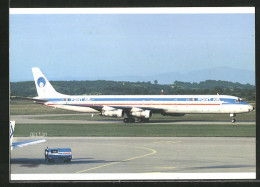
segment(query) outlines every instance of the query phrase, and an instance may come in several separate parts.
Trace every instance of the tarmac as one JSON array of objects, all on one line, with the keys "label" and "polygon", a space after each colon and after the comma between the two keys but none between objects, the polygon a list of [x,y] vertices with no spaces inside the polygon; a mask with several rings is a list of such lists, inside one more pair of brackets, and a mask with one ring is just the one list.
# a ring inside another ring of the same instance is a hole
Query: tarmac
[{"label": "tarmac", "polygon": [[[100,173],[205,173],[238,172],[256,172],[255,138],[250,137],[45,137],[46,142],[12,150],[10,156],[11,174],[65,174]],[[49,148],[66,147],[71,148],[73,157],[71,163],[46,163],[44,157],[44,149],[48,146]],[[27,137],[14,137],[14,141],[24,141],[37,138]]]},{"label": "tarmac", "polygon": [[[15,149],[10,152],[10,170],[11,178],[22,180],[32,174],[38,175],[38,179],[48,179],[52,176],[62,175],[61,180],[67,180],[86,174],[81,179],[93,178],[95,174],[99,176],[105,177],[109,174],[113,175],[112,178],[116,176],[120,178],[122,174],[142,174],[141,178],[147,175],[152,178],[172,178],[172,174],[191,174],[188,178],[194,178],[193,174],[199,178],[202,174],[212,174],[211,178],[218,177],[216,174],[222,174],[223,179],[229,174],[240,174],[242,178],[249,172],[250,178],[255,176],[256,168],[256,139],[253,137],[14,137],[13,141],[23,141],[42,138],[46,139],[46,142]],[[33,117],[42,116],[57,116],[57,113],[52,115],[12,115],[10,118],[20,124],[53,123],[96,124],[123,123],[121,119],[109,120],[59,120],[33,119]],[[69,163],[47,163],[44,158],[44,149],[47,147],[51,148],[64,147],[68,147],[72,149],[72,161]],[[208,124],[235,125],[230,122],[226,121],[154,121],[149,124]],[[255,124],[255,122],[235,122],[239,125],[248,125]],[[67,177],[61,174],[72,174]],[[67,114],[58,114],[62,116]]]},{"label": "tarmac", "polygon": [[[20,124],[50,124],[48,123],[55,124],[83,124],[117,124],[124,123],[122,119],[105,118],[101,120],[62,120],[38,119],[35,118],[39,117],[60,116],[64,116],[69,115],[69,116],[74,115],[92,115],[90,114],[49,114],[45,115],[11,115],[9,120],[13,120]],[[257,123],[254,121],[238,121],[235,123],[231,123],[231,121],[191,121],[183,120],[185,121],[178,120],[162,121],[156,120],[152,120],[148,123],[151,124],[162,124],[160,125],[167,124],[193,124],[191,125],[203,124],[208,125],[210,122],[210,124],[229,125],[235,125],[233,124],[242,125],[254,125]]]}]

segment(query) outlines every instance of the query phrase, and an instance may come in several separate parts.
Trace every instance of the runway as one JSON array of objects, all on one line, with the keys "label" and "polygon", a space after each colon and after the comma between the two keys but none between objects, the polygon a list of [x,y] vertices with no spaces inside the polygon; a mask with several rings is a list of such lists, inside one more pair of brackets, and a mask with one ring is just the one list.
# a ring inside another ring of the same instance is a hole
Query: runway
[{"label": "runway", "polygon": [[[104,173],[208,173],[231,172],[255,172],[256,168],[255,145],[255,138],[241,137],[46,137],[47,141],[43,143],[12,150],[10,156],[11,174],[65,174]],[[73,157],[71,163],[45,163],[44,158],[44,150],[47,146],[51,148],[60,147],[71,147]],[[23,141],[33,139],[29,137],[14,138],[14,141]]]},{"label": "runway", "polygon": [[[48,123],[57,124],[61,123],[66,124],[71,124],[69,123],[78,124],[87,124],[92,123],[92,124],[117,123],[122,123],[122,121],[120,120],[105,120],[107,119],[101,120],[59,120],[41,119],[35,119],[33,118],[40,117],[59,116],[65,116],[70,115],[68,116],[77,115],[79,116],[83,114],[47,114],[49,115],[12,115],[10,116],[10,120],[13,120],[17,122],[15,123],[26,124],[50,124]],[[85,115],[92,115],[90,114],[84,114]]]},{"label": "runway", "polygon": [[[20,124],[50,124],[48,123],[57,124],[61,124],[59,123],[66,124],[114,124],[118,124],[123,123],[123,119],[104,118],[101,120],[61,120],[41,119],[35,119],[33,118],[40,117],[61,116],[66,116],[79,115],[77,116],[84,115],[92,115],[90,114],[50,114],[46,115],[11,115],[9,120],[13,120]],[[177,120],[173,120],[175,119],[169,121],[165,120],[164,121],[156,120],[152,120],[148,123],[151,124],[190,124],[194,125],[199,124],[208,124],[231,125],[235,125],[229,121],[195,121],[197,120],[192,121],[184,120],[185,121]],[[254,125],[257,123],[254,121],[238,121],[234,124],[241,125]]]}]

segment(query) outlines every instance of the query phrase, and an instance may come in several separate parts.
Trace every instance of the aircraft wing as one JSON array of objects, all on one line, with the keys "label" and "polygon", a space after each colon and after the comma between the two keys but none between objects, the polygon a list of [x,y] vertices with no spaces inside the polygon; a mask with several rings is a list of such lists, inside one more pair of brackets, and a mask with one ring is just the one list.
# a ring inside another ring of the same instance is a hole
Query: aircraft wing
[{"label": "aircraft wing", "polygon": [[[145,107],[140,106],[136,107],[137,108],[145,110],[149,110],[155,113],[159,113],[164,112],[164,110],[160,108],[149,107]],[[101,112],[103,107],[108,105],[72,105],[70,106],[75,106],[88,107],[96,110]],[[108,106],[116,109],[121,109],[127,112],[128,112],[133,108],[135,107],[130,106],[118,106],[110,105]]]},{"label": "aircraft wing", "polygon": [[[160,113],[164,111],[163,109],[151,107],[147,107],[137,106],[139,107],[135,107],[137,108],[144,110],[149,110],[155,113]],[[131,106],[109,106],[117,109],[123,109],[121,110],[129,111],[133,108],[135,108]]]},{"label": "aircraft wing", "polygon": [[30,145],[41,143],[47,141],[45,139],[41,139],[39,140],[34,140],[19,142],[13,142],[12,145],[13,148],[18,148]]}]

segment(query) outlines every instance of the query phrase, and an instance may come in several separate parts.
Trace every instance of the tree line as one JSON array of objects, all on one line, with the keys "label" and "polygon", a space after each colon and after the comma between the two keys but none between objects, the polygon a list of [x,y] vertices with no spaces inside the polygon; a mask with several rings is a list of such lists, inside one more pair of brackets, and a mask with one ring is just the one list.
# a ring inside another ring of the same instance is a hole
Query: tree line
[{"label": "tree line", "polygon": [[[199,94],[208,95],[213,95],[217,94],[226,95],[231,95],[240,97],[248,101],[255,101],[255,87],[254,85],[229,82],[230,81],[224,81],[208,80],[197,83],[195,83],[176,81],[172,84],[158,84],[158,81],[156,79],[153,84],[151,81],[145,82],[138,82],[116,81],[111,81],[99,80],[97,81],[51,81],[51,83],[56,90],[61,93],[71,95],[157,95],[161,93],[161,90],[163,90],[165,95],[201,95]],[[32,97],[37,96],[35,85],[33,81],[27,81],[23,82],[10,82],[10,95],[13,96]]]}]

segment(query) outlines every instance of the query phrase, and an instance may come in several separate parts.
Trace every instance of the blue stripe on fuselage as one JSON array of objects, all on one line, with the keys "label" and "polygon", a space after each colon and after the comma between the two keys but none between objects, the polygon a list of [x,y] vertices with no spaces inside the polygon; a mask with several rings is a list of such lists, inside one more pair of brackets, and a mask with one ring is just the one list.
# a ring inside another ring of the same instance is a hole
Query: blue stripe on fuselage
[{"label": "blue stripe on fuselage", "polygon": [[220,100],[224,102],[221,104],[237,104],[244,105],[248,105],[248,103],[244,101],[240,102],[236,102],[236,99],[227,99],[224,98]]},{"label": "blue stripe on fuselage", "polygon": [[[189,98],[98,98],[80,97],[82,98],[76,97],[77,98],[70,97],[72,98],[43,98],[51,102],[71,101],[111,101],[109,102],[115,101],[113,102],[120,101],[127,101],[125,102],[134,101],[132,102],[139,101],[162,101],[166,102],[173,101],[181,101],[200,102],[206,102],[215,101],[216,98],[206,98],[208,97],[202,98],[191,97]],[[219,101],[223,104],[236,104],[247,105],[248,103],[244,101],[240,102],[241,103],[236,102],[236,99],[232,98],[219,98]]]},{"label": "blue stripe on fuselage", "polygon": [[67,99],[67,101],[192,101],[191,99],[194,99],[194,101],[198,101],[198,99],[192,98],[87,98],[81,97],[83,98],[44,98],[44,100],[47,100],[52,102],[59,101],[66,101],[65,99]]}]

